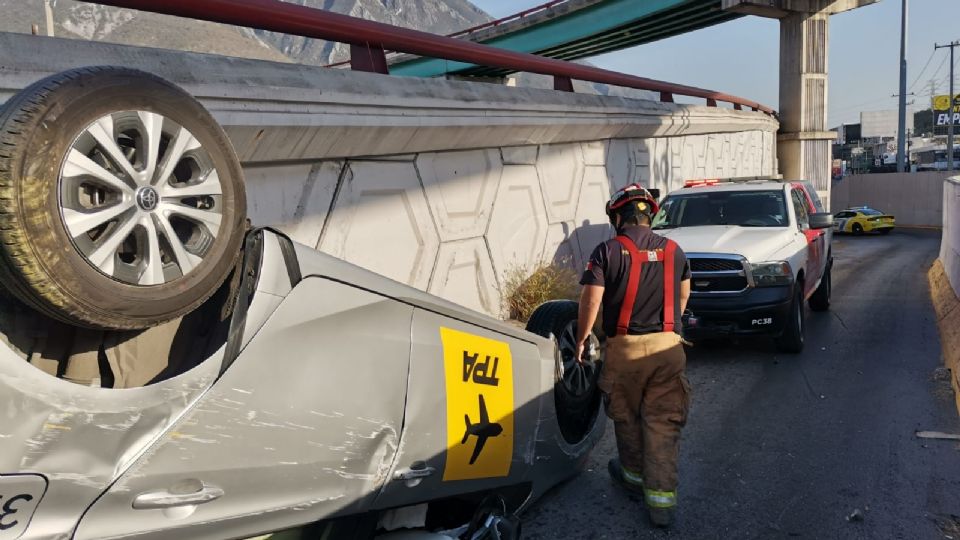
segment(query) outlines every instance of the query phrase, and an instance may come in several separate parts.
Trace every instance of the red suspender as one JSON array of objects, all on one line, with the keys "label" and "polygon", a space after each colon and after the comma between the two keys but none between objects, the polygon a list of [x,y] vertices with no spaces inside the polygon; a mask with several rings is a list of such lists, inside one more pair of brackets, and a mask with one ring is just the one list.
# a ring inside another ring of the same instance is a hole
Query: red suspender
[{"label": "red suspender", "polygon": [[621,235],[615,238],[629,254],[630,264],[628,280],[616,327],[616,335],[627,335],[630,321],[632,316],[640,281],[642,263],[664,261],[664,332],[674,332],[675,324],[675,253],[677,246],[675,242],[667,239],[666,250],[640,251],[631,239],[625,236]]},{"label": "red suspender", "polygon": [[677,246],[676,243],[668,239],[665,250],[664,265],[664,306],[663,317],[664,325],[663,332],[673,332],[675,328],[676,312],[675,300],[676,296],[675,289],[675,254]]},{"label": "red suspender", "polygon": [[641,276],[641,257],[639,251],[633,241],[627,237],[622,235],[615,238],[628,252],[631,260],[627,285],[622,304],[617,324],[617,331],[616,335],[626,335],[634,306]]}]

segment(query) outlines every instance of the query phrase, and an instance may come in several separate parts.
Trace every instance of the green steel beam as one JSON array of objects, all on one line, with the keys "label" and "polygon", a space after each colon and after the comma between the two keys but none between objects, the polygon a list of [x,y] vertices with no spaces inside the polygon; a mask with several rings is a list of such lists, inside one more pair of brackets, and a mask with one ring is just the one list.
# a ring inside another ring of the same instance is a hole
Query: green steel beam
[{"label": "green steel beam", "polygon": [[[684,12],[664,14],[663,19],[669,18],[673,24],[665,25],[657,24],[647,21],[637,24],[612,30],[607,33],[582,41],[542,51],[534,51],[539,55],[562,60],[574,60],[663,39],[677,34],[689,32],[731,20],[741,16],[718,10],[703,10],[693,13]],[[504,76],[509,72],[483,67],[477,67],[457,72],[461,75],[478,76]],[[662,19],[658,15],[657,20]]]},{"label": "green steel beam", "polygon": [[[701,4],[703,0],[608,0],[554,19],[485,41],[484,44],[515,51],[526,52],[543,51],[569,43],[587,39],[633,22],[656,16],[663,11],[673,9],[689,4]],[[429,58],[418,58],[413,60],[390,65],[390,72],[395,75],[429,77],[465,71],[478,66],[472,64]]]}]

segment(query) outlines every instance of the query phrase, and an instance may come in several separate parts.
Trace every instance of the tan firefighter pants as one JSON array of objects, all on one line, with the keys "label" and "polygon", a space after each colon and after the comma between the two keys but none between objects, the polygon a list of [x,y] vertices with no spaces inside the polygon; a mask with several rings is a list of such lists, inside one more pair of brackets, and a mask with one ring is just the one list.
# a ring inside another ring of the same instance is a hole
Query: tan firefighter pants
[{"label": "tan firefighter pants", "polygon": [[686,356],[679,336],[673,332],[652,334],[617,336],[608,339],[605,360],[599,386],[603,392],[607,414],[614,422],[616,439],[620,458],[627,480],[637,482],[642,478],[647,506],[668,508],[675,506],[678,478],[679,442],[681,429],[686,423],[690,400],[690,388],[685,375]]}]

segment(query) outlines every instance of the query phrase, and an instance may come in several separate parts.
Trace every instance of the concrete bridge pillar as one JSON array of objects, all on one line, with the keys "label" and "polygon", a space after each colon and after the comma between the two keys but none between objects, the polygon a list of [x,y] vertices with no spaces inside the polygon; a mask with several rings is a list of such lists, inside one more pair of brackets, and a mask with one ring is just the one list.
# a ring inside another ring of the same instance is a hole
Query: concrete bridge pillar
[{"label": "concrete bridge pillar", "polygon": [[780,171],[785,180],[811,180],[829,210],[831,178],[831,143],[837,134],[827,129],[829,15],[874,3],[878,0],[723,0],[723,8],[741,13],[780,19],[779,128],[777,152]]}]

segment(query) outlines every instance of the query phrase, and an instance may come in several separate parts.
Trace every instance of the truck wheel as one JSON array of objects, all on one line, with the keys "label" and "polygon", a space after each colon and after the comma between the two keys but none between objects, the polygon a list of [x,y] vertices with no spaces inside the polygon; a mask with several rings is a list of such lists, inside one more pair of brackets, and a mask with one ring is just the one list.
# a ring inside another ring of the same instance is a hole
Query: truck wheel
[{"label": "truck wheel", "polygon": [[71,324],[100,329],[142,329],[182,316],[200,305],[217,290],[236,262],[244,232],[245,198],[242,171],[229,139],[208,112],[185,91],[151,74],[125,68],[99,67],[70,70],[39,81],[12,98],[0,114],[0,280],[16,297],[42,313]]},{"label": "truck wheel", "polygon": [[782,335],[775,339],[775,343],[778,350],[785,353],[792,353],[794,354],[802,352],[805,343],[804,334],[805,329],[804,310],[804,304],[802,294],[803,284],[798,282],[796,295],[791,307],[791,311],[787,325]]},{"label": "truck wheel", "polygon": [[574,359],[576,344],[576,330],[578,315],[578,302],[566,300],[545,302],[535,309],[526,326],[527,331],[546,337],[553,336],[557,346],[557,361],[556,365],[557,381],[555,385],[555,404],[560,430],[565,440],[572,444],[582,441],[588,432],[598,414],[600,394],[598,384],[601,365],[599,357],[599,341],[591,331],[588,343],[588,361],[581,365]]},{"label": "truck wheel", "polygon": [[829,310],[832,291],[832,264],[828,264],[827,268],[819,286],[811,297],[809,303],[811,310],[821,312]]}]

